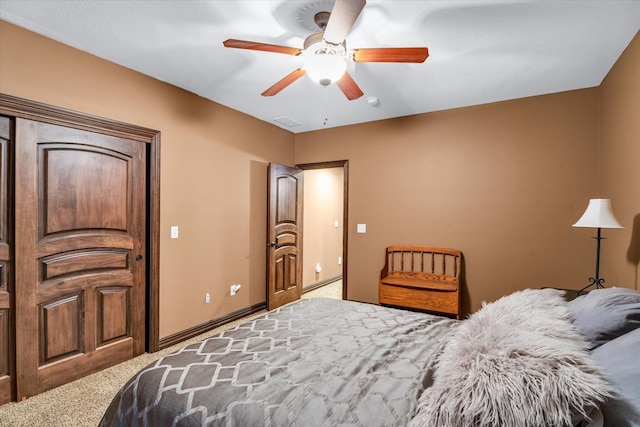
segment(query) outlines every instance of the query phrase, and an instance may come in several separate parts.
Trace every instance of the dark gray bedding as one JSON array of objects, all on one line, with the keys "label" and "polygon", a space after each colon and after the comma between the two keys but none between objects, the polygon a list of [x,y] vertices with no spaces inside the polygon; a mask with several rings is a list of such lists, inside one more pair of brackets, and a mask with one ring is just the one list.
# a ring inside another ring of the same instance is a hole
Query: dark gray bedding
[{"label": "dark gray bedding", "polygon": [[270,426],[403,426],[411,420],[422,391],[431,384],[436,357],[458,325],[458,321],[436,316],[347,301],[324,299],[311,299],[299,301],[268,313],[255,320],[164,357],[142,370],[126,384],[114,399],[101,422],[102,426]]}]

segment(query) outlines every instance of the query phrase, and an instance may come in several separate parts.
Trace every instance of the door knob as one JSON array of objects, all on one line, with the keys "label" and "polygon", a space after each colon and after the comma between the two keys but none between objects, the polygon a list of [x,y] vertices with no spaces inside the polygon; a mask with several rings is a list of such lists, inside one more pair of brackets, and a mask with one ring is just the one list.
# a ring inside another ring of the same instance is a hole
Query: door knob
[{"label": "door knob", "polygon": [[268,242],[267,245],[269,247],[275,247],[278,245],[274,242]]},{"label": "door knob", "polygon": [[135,259],[137,260],[135,261],[140,261],[144,258],[143,257],[142,255],[137,255]]}]

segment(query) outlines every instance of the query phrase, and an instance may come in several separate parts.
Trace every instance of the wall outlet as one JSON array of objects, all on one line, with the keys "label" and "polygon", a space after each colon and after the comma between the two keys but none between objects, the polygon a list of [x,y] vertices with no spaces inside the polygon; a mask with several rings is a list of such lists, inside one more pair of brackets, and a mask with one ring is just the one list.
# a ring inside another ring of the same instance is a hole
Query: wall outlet
[{"label": "wall outlet", "polygon": [[205,296],[205,303],[208,304],[210,303],[210,293],[206,293]]},{"label": "wall outlet", "polygon": [[177,239],[179,236],[179,231],[178,226],[171,226],[171,239]]},{"label": "wall outlet", "polygon": [[230,286],[230,294],[231,296],[235,296],[239,290],[240,290],[241,286],[240,284],[234,284]]}]

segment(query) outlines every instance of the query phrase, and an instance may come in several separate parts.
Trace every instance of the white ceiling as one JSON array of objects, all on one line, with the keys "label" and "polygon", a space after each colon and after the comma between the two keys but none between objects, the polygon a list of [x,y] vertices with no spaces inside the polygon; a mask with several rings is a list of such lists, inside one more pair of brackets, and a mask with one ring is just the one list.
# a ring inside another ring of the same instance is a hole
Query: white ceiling
[{"label": "white ceiling", "polygon": [[[108,0],[0,0],[0,18],[95,55],[179,87],[293,132],[299,132],[596,86],[600,83],[640,28],[640,0],[464,1],[429,1],[369,0],[347,38],[347,48],[427,46],[430,57],[423,64],[350,63],[348,70],[365,95],[350,102],[335,85],[323,88],[304,76],[274,97],[263,97],[259,94],[302,64],[303,58],[284,54],[225,48],[221,43],[229,37],[301,48],[304,39],[316,30],[313,17],[316,11],[331,10],[334,1],[292,0],[287,1],[135,0],[120,1]],[[378,106],[372,106],[368,101],[372,97],[380,99]]]}]

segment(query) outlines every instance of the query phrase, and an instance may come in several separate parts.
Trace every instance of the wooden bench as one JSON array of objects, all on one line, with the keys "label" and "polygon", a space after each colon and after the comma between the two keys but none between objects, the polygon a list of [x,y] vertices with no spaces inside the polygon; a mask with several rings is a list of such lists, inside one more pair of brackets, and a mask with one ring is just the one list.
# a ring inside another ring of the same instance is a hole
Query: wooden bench
[{"label": "wooden bench", "polygon": [[458,320],[461,316],[461,293],[462,289],[460,277],[462,257],[462,253],[458,250],[453,249],[416,246],[389,246],[385,252],[385,262],[380,274],[379,291],[379,304],[416,309],[450,315],[455,315]]}]

